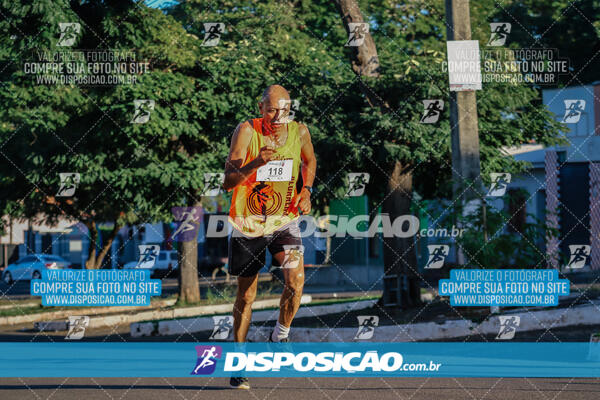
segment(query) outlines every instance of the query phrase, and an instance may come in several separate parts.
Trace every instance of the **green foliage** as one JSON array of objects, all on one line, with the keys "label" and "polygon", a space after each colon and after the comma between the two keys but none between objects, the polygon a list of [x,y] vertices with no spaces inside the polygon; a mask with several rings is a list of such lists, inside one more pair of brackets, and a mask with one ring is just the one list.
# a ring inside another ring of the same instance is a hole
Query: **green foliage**
[{"label": "green foliage", "polygon": [[[444,1],[412,1],[405,4],[389,1],[359,2],[378,48],[381,78],[363,80],[370,90],[389,104],[391,113],[368,106],[349,61],[349,49],[343,46],[348,37],[334,3],[322,0],[288,3],[276,1],[185,1],[164,12],[146,7],[142,2],[116,1],[61,2],[42,0],[32,6],[23,1],[1,2],[4,18],[0,23],[0,55],[4,62],[3,85],[0,95],[0,151],[6,162],[0,165],[0,207],[12,214],[32,215],[42,212],[52,219],[64,213],[74,218],[135,223],[170,219],[170,208],[196,197],[202,185],[202,173],[222,170],[233,130],[239,122],[258,116],[257,102],[266,85],[278,83],[289,89],[293,98],[301,100],[297,119],[309,126],[317,154],[318,167],[314,201],[316,209],[323,209],[331,199],[343,196],[345,173],[363,171],[372,173],[368,193],[375,209],[385,196],[390,164],[397,160],[413,170],[416,189],[426,198],[450,195],[450,130],[447,108],[449,95],[447,77],[441,66],[445,58]],[[487,84],[477,93],[483,177],[494,171],[519,172],[525,166],[502,154],[501,147],[531,142],[555,144],[559,127],[541,104],[538,90],[524,85]],[[117,49],[134,51],[139,60],[149,61],[150,73],[138,76],[138,84],[107,87],[64,85],[39,85],[23,73],[23,63],[32,58],[37,50],[57,50],[58,22],[79,21],[83,30],[74,47],[82,49]],[[472,3],[473,37],[486,42],[493,15],[490,0]],[[58,186],[58,172],[80,172],[81,182],[74,198],[68,201],[53,198]],[[424,99],[444,99],[447,109],[437,125],[420,124]],[[148,124],[130,124],[134,99],[154,99],[156,104]],[[226,27],[219,46],[201,47],[205,22],[224,22]]]},{"label": "green foliage", "polygon": [[[184,30],[179,23],[159,10],[148,8],[142,2],[124,1],[93,1],[81,3],[39,1],[34,8],[18,1],[3,3],[3,14],[7,17],[0,24],[4,66],[9,73],[4,74],[0,94],[0,134],[4,161],[0,167],[0,196],[3,210],[12,214],[32,217],[40,213],[50,222],[62,215],[85,221],[116,221],[120,224],[169,220],[171,206],[182,205],[202,187],[202,171],[221,169],[226,146],[210,138],[209,110],[202,106],[204,100],[203,83],[195,75],[198,40]],[[148,62],[150,72],[137,77],[137,83],[132,85],[100,86],[38,84],[23,72],[24,63],[36,60],[40,52],[67,51],[88,48],[99,52],[110,49],[134,53],[137,62]],[[59,186],[59,172],[79,172],[81,181],[73,198],[55,198]],[[79,22],[82,30],[73,48],[57,47],[60,22]],[[156,103],[148,124],[131,124],[135,99],[153,99]]]},{"label": "green foliage", "polygon": [[[523,225],[519,227],[515,226],[515,222],[511,220],[511,216],[505,208],[497,208],[491,204],[487,204],[485,210],[481,207],[469,212],[458,207],[448,217],[447,221],[449,228],[453,223],[464,228],[463,235],[457,238],[457,243],[467,259],[467,264],[475,268],[547,268],[546,254],[544,250],[544,244],[539,240],[552,236],[558,236],[558,230],[529,214],[527,219]],[[509,200],[507,195],[501,198],[505,205]]]},{"label": "green foliage", "polygon": [[[330,199],[343,196],[346,172],[370,171],[369,197],[375,208],[385,196],[390,164],[397,159],[414,170],[416,189],[426,197],[450,196],[450,129],[447,110],[436,125],[419,124],[423,99],[440,98],[448,104],[448,81],[441,64],[445,59],[445,41],[444,2],[438,0],[410,2],[399,6],[396,2],[361,2],[361,7],[377,46],[381,68],[380,79],[364,79],[370,90],[388,103],[393,111],[385,113],[368,105],[349,62],[348,49],[342,46],[348,38],[334,3],[326,1],[299,1],[292,6],[274,1],[257,3],[245,1],[214,1],[207,7],[204,2],[183,2],[171,11],[194,36],[204,37],[204,22],[225,22],[226,26],[221,45],[204,49],[198,63],[211,87],[217,84],[212,96],[227,112],[222,123],[215,121],[214,126],[225,135],[230,133],[235,122],[257,115],[255,103],[263,88],[269,84],[280,83],[302,102],[298,119],[309,126],[317,151],[318,165],[315,202],[318,208],[324,208]],[[541,103],[538,90],[523,85],[515,86],[496,84],[486,86],[478,95],[483,176],[499,170],[517,173],[526,167],[502,153],[500,148],[535,141],[546,144],[555,144],[558,127]],[[480,33],[482,42],[489,36],[488,16],[476,14],[480,21],[473,21],[473,25],[487,24],[488,31]],[[236,106],[230,109],[231,93],[238,93]]]}]

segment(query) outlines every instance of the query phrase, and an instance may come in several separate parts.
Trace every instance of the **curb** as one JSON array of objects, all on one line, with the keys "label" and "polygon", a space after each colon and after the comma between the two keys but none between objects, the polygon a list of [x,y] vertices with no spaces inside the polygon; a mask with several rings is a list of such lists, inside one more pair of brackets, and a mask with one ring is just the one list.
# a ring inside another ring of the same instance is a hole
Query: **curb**
[{"label": "curb", "polygon": [[[234,304],[221,304],[219,305],[212,305],[181,308],[177,308],[170,310],[153,310],[145,311],[133,314],[124,314],[101,316],[90,316],[88,328],[91,329],[95,328],[112,327],[118,325],[124,325],[144,321],[155,320],[146,324],[153,326],[164,321],[158,321],[164,319],[171,320],[178,317],[188,317],[192,316],[230,313]],[[261,309],[275,307],[279,306],[280,298],[255,301],[253,305],[253,309]],[[47,323],[36,324],[39,329],[48,330],[58,330],[67,326],[65,322],[61,321],[51,321]],[[310,296],[304,295],[302,300],[310,302],[312,300]],[[71,312],[66,315],[76,315]]]},{"label": "curb", "polygon": [[[380,342],[408,342],[447,339],[481,334],[483,335],[498,334],[500,326],[499,316],[494,316],[480,324],[471,321],[459,320],[447,321],[442,324],[433,322],[376,327],[373,336],[367,341]],[[592,302],[592,304],[576,307],[537,311],[508,313],[502,315],[520,316],[520,323],[517,332],[521,332],[580,325],[593,325],[600,324],[600,302]],[[290,331],[290,341],[295,342],[342,342],[365,341],[355,339],[358,326],[353,328],[310,328],[294,327]],[[270,333],[271,328],[258,328],[250,327],[248,338],[252,341],[265,341]]]},{"label": "curb", "polygon": [[23,301],[15,301],[14,304],[10,304],[0,305],[0,310],[16,308],[14,307],[21,307],[25,308],[38,306],[40,305],[40,301],[21,302]]},{"label": "curb", "polygon": [[[95,308],[88,308],[67,310],[44,312],[30,314],[11,316],[0,317],[0,326],[16,325],[28,323],[42,322],[54,319],[65,318],[69,316],[106,314],[115,313],[115,307],[97,307]],[[151,306],[142,306],[120,307],[118,311],[151,310],[146,313],[152,313],[152,309],[154,308],[171,306],[176,303],[176,299],[170,299],[168,300],[158,300],[153,302]],[[92,316],[90,319],[90,326],[91,324]],[[111,316],[115,318],[119,316]],[[39,305],[39,302],[34,305]]]},{"label": "curb", "polygon": [[[214,327],[214,322],[212,317],[205,317],[203,318],[197,318],[181,319],[135,323],[130,326],[130,333],[132,337],[153,336],[161,336],[194,333],[205,331],[212,331]],[[373,307],[377,300],[367,300],[355,302],[347,302],[328,305],[323,305],[309,306],[312,299],[310,295],[303,295],[301,299],[301,304],[308,305],[299,309],[295,318],[310,317]],[[252,313],[252,322],[264,322],[277,319],[279,311],[279,299],[274,303],[275,309],[256,312]],[[231,314],[232,305],[228,305],[228,309],[220,313]],[[269,327],[269,332],[273,328]]]}]

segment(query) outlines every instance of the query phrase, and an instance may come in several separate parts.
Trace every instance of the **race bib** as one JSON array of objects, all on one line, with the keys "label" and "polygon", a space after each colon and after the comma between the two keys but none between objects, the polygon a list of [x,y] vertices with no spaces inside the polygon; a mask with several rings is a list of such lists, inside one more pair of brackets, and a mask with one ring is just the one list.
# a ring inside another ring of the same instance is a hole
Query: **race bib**
[{"label": "race bib", "polygon": [[266,164],[262,166],[257,169],[256,181],[290,181],[292,176],[293,163],[293,159],[287,159],[285,160],[280,160],[270,161]]}]

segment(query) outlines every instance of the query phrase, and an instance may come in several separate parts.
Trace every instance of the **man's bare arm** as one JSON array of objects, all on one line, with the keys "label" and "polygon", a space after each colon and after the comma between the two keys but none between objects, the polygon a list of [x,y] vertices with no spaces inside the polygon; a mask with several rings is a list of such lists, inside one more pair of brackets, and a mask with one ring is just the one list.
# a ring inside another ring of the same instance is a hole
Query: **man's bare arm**
[{"label": "man's bare arm", "polygon": [[300,124],[299,130],[301,142],[301,154],[304,165],[303,164],[302,172],[303,182],[304,186],[313,186],[314,181],[316,173],[316,167],[317,163],[310,135],[308,128],[304,124]]},{"label": "man's bare arm", "polygon": [[[304,186],[312,186],[313,184],[316,172],[316,159],[313,146],[311,141],[310,134],[306,126],[300,123],[299,130],[301,145],[301,155],[303,163],[302,174]],[[295,197],[293,201],[293,207],[299,207],[304,214],[309,214],[312,208],[310,198],[311,194],[308,190],[303,188]]]},{"label": "man's bare arm", "polygon": [[274,152],[270,147],[264,147],[261,149],[258,157],[242,167],[242,165],[246,157],[248,146],[252,137],[252,128],[247,121],[238,125],[232,137],[230,152],[225,165],[225,175],[223,187],[226,191],[230,191],[245,180],[256,171],[256,169],[265,164],[269,161]]}]

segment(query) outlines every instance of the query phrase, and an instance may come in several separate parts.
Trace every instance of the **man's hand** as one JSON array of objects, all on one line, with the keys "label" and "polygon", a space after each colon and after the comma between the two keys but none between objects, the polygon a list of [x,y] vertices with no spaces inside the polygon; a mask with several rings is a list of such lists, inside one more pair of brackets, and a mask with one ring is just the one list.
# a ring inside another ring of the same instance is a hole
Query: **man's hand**
[{"label": "man's hand", "polygon": [[256,160],[257,160],[259,166],[262,166],[268,163],[271,159],[275,153],[275,151],[272,147],[268,146],[263,146],[259,151],[259,152],[258,156]]},{"label": "man's hand", "polygon": [[311,204],[310,197],[311,195],[309,189],[303,188],[300,193],[296,195],[292,202],[294,208],[299,207],[303,214],[308,214],[311,210]]}]

